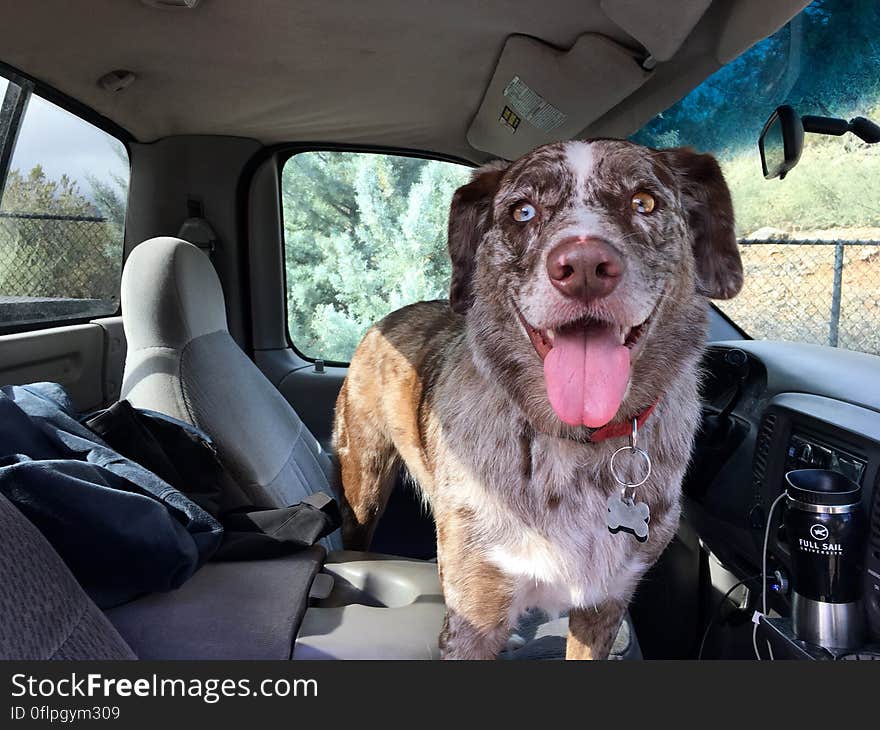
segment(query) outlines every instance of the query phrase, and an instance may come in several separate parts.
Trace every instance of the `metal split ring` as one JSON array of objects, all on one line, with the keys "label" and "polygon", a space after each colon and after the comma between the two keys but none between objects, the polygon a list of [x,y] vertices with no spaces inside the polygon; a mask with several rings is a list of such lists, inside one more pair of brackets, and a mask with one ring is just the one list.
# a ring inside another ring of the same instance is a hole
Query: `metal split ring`
[{"label": "metal split ring", "polygon": [[[612,455],[610,465],[610,469],[613,477],[617,483],[625,489],[638,487],[644,484],[650,478],[652,471],[652,464],[649,455],[643,450],[635,446],[626,445],[616,450]],[[639,481],[631,482],[620,477],[615,466],[615,459],[620,453],[626,451],[630,451],[642,457],[644,464],[645,474]]]},{"label": "metal split ring", "polygon": [[[632,428],[629,445],[621,447],[615,451],[612,455],[610,463],[610,469],[613,477],[618,484],[622,487],[624,491],[629,488],[635,488],[644,484],[652,474],[652,464],[649,454],[637,446],[638,428],[637,418],[632,420]],[[644,463],[645,473],[644,477],[640,481],[634,482],[630,482],[620,477],[615,467],[615,459],[622,451],[630,451],[642,457]]]}]

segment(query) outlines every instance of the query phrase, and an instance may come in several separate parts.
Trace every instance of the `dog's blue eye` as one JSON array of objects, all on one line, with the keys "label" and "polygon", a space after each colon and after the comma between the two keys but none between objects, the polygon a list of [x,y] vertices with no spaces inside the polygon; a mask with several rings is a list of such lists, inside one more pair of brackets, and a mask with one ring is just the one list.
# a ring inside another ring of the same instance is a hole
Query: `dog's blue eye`
[{"label": "dog's blue eye", "polygon": [[513,219],[518,222],[526,222],[532,219],[536,216],[536,210],[530,203],[520,203],[513,207],[512,214]]}]

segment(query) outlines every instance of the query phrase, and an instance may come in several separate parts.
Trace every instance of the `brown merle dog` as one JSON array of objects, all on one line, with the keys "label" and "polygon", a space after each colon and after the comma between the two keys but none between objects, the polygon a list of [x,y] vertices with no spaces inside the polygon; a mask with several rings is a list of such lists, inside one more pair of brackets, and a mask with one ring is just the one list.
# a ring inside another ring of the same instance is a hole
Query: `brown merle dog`
[{"label": "brown merle dog", "polygon": [[[541,147],[509,165],[493,163],[482,168],[453,196],[449,224],[449,248],[453,268],[449,302],[418,303],[390,314],[367,333],[355,354],[336,406],[335,438],[344,493],[346,546],[365,549],[386,503],[398,467],[402,461],[432,507],[437,526],[439,567],[448,612],[439,643],[446,658],[491,658],[502,648],[517,617],[528,607],[570,611],[568,658],[605,657],[638,580],[670,541],[678,524],[681,483],[698,420],[698,364],[707,331],[707,297],[730,298],[741,289],[742,275],[729,192],[715,159],[684,149],[657,151],[614,139],[560,143]],[[650,507],[650,534],[644,543],[625,533],[613,534],[606,525],[607,500],[618,489],[609,471],[611,454],[627,442],[628,422],[657,404],[640,431],[639,443],[653,458],[653,475],[635,494]]]}]

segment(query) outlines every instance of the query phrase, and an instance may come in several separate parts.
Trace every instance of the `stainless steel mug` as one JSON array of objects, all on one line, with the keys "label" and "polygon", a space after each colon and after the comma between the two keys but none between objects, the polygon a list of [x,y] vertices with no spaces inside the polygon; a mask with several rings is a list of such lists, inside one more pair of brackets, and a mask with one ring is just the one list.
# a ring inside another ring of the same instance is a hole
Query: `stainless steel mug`
[{"label": "stainless steel mug", "polygon": [[865,544],[865,520],[861,505],[861,486],[834,471],[818,469],[801,469],[786,473],[787,506],[784,521],[792,559],[793,625],[795,635],[801,640],[827,648],[852,649],[860,647],[865,639],[865,618],[862,597]]}]

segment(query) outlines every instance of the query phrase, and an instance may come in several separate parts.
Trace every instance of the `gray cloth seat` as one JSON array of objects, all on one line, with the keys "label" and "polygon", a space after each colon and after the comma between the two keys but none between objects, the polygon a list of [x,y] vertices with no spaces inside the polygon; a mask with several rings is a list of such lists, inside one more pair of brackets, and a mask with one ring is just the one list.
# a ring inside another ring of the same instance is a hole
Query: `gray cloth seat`
[{"label": "gray cloth seat", "polygon": [[293,643],[308,604],[309,586],[324,560],[324,549],[316,546],[289,556],[270,560],[207,564],[178,590],[147,595],[102,613],[85,593],[57,553],[39,531],[5,497],[0,498],[0,660],[236,659],[284,660],[291,658]]},{"label": "gray cloth seat", "polygon": [[316,546],[288,556],[268,560],[212,563],[206,564],[188,581],[175,591],[148,595],[107,611],[107,617],[142,660],[215,660],[219,659],[290,660],[295,639],[308,604],[309,588],[324,559],[324,549]]},{"label": "gray cloth seat", "polygon": [[102,613],[86,594],[45,537],[5,497],[0,498],[0,660],[238,659],[285,660],[291,657],[294,640],[308,604],[309,587],[326,553],[319,545],[280,559],[207,564],[178,590],[147,595]]},{"label": "gray cloth seat", "polygon": [[[177,238],[163,237],[141,243],[130,253],[122,276],[122,312],[128,347],[122,393],[134,406],[162,412],[201,428],[211,436],[223,461],[247,499],[259,507],[272,508],[290,505],[319,490],[332,495],[332,462],[285,399],[235,343],[227,330],[225,304],[220,282],[208,257],[200,249]],[[328,563],[348,563],[350,570],[363,572],[371,586],[396,582],[405,593],[425,595],[435,610],[430,616],[414,605],[399,605],[400,620],[411,629],[405,636],[382,613],[363,614],[355,607],[344,621],[316,621],[326,609],[317,605],[307,611],[302,625],[313,637],[319,630],[332,633],[325,654],[344,659],[364,656],[365,647],[382,647],[381,654],[388,657],[411,656],[412,646],[436,645],[439,628],[435,615],[443,606],[435,564],[409,560],[405,571],[393,561],[381,562],[388,556],[350,555],[342,552],[339,530],[322,541],[331,552]],[[112,616],[135,643],[136,614],[146,615],[148,609],[177,610],[163,597],[148,597],[138,606]],[[338,601],[341,594],[353,602],[359,600],[338,585],[330,599]],[[201,601],[203,579],[196,575],[197,600]],[[178,616],[183,625],[189,618]],[[296,657],[306,650],[296,649]]]},{"label": "gray cloth seat", "polygon": [[[158,411],[197,426],[211,435],[225,464],[247,501],[260,509],[291,506],[314,492],[332,493],[330,459],[288,403],[237,345],[227,330],[225,302],[220,283],[208,257],[196,247],[177,238],[163,237],[146,241],[132,251],[124,269],[121,287],[123,321],[128,348],[121,396],[137,407]],[[342,548],[339,531],[321,540],[328,550]]]},{"label": "gray cloth seat", "polygon": [[135,654],[100,610],[83,591],[60,557],[39,531],[5,497],[0,496],[0,619],[0,660],[87,660],[136,659]]}]

